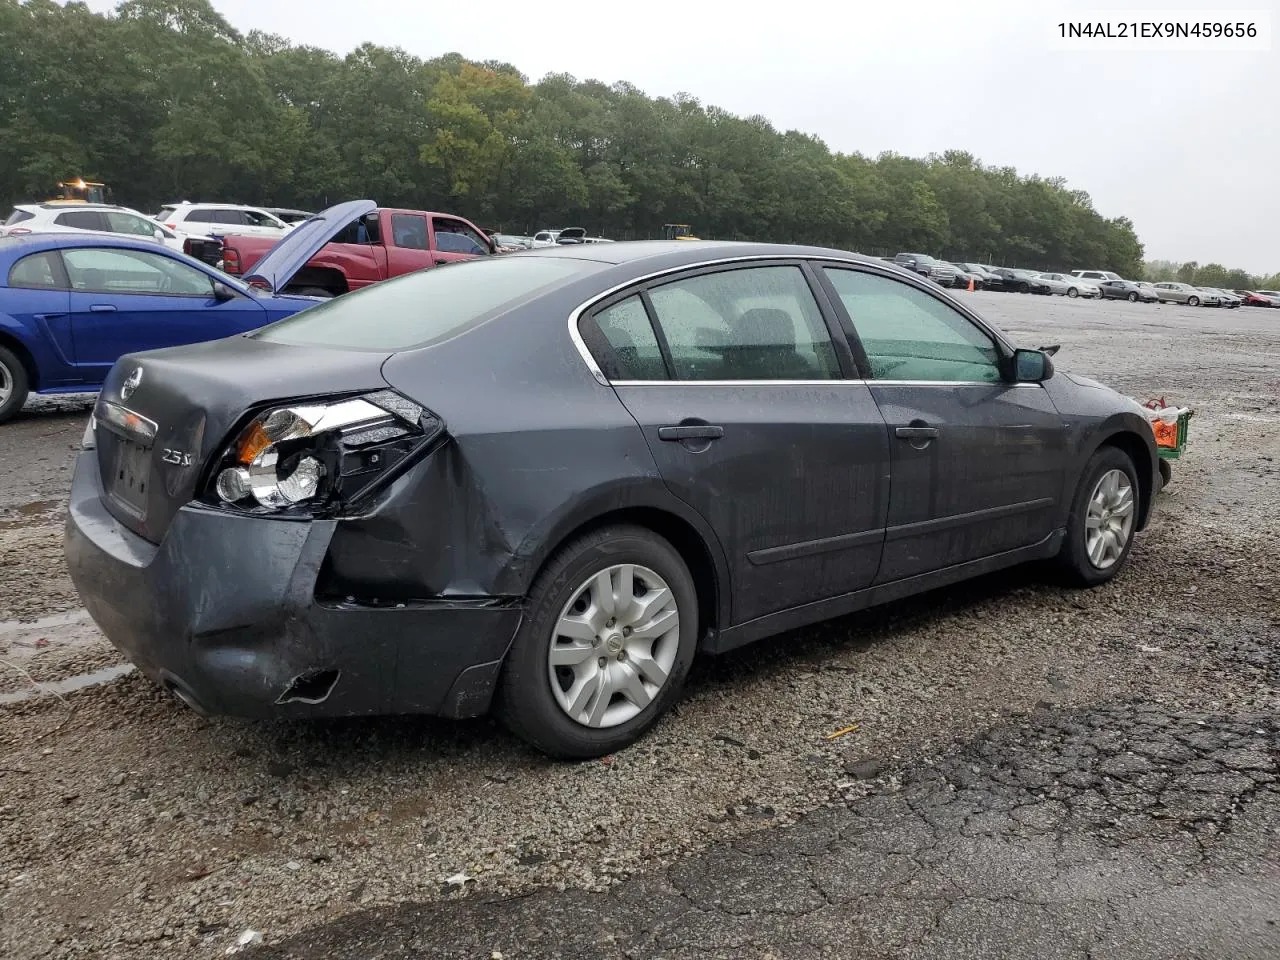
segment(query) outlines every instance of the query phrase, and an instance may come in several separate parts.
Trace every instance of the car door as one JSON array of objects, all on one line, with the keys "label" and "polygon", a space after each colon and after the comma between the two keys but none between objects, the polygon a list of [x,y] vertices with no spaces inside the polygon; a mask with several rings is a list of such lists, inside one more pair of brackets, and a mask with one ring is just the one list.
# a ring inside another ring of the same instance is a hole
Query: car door
[{"label": "car door", "polygon": [[876,582],[891,582],[1041,542],[1052,534],[1058,522],[1067,452],[1067,427],[1041,384],[1013,384],[1002,378],[1002,347],[988,330],[957,306],[932,293],[892,277],[856,268],[827,265],[821,269],[852,327],[853,342],[873,397],[890,430],[892,448],[892,484],[883,557]]},{"label": "car door", "polygon": [[103,211],[109,232],[134,237],[155,240],[155,234],[157,227],[138,216],[120,211]]},{"label": "car door", "polygon": [[117,359],[125,353],[215,339],[256,328],[265,322],[266,312],[253,298],[236,293],[230,300],[219,300],[214,294],[214,276],[159,250],[153,252],[121,247],[67,247],[60,251],[70,285],[69,304],[77,368],[86,382],[99,383]]},{"label": "car door", "polygon": [[736,625],[788,608],[868,587],[878,567],[889,495],[889,443],[886,428],[866,385],[857,378],[847,343],[834,337],[805,267],[793,261],[719,266],[653,282],[642,294],[631,291],[607,303],[582,321],[587,339],[608,357],[613,386],[642,429],[664,481],[674,494],[700,513],[718,537],[730,565],[732,620]]},{"label": "car door", "polygon": [[81,381],[74,365],[74,348],[66,277],[56,250],[47,250],[28,255],[16,261],[10,269],[6,289],[0,299],[0,328],[18,338],[30,352],[37,366],[40,387],[72,385]]},{"label": "car door", "polygon": [[390,215],[391,237],[386,238],[387,276],[396,276],[433,266],[434,261],[430,248],[430,238],[427,215],[421,213],[405,212],[395,212]]}]

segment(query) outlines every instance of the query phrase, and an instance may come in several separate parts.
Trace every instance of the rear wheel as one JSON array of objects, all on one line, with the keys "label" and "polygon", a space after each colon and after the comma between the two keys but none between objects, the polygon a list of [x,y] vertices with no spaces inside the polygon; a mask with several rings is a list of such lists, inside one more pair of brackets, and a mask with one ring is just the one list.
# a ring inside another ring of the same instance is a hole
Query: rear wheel
[{"label": "rear wheel", "polygon": [[22,409],[29,392],[29,383],[26,369],[16,355],[7,348],[0,347],[0,423],[10,420]]},{"label": "rear wheel", "polygon": [[1135,302],[1140,298],[1136,292],[1130,292],[1127,298],[1130,303]]},{"label": "rear wheel", "polygon": [[615,526],[590,533],[563,548],[538,577],[529,593],[527,612],[505,664],[496,705],[496,713],[511,732],[553,757],[583,759],[609,754],[634,742],[676,701],[695,654],[698,626],[697,588],[679,554],[665,540],[643,527]]},{"label": "rear wheel", "polygon": [[1113,578],[1125,564],[1131,548],[1138,515],[1140,490],[1134,463],[1122,450],[1105,445],[1092,456],[1084,471],[1073,501],[1067,528],[1067,537],[1059,559],[1072,579],[1082,586],[1096,586]]}]

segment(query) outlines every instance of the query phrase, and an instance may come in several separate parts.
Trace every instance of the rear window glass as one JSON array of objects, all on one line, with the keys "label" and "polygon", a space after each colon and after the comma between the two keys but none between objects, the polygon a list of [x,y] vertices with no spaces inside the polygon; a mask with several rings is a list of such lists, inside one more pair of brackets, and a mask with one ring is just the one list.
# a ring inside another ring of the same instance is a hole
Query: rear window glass
[{"label": "rear window glass", "polygon": [[398,351],[446,339],[520,305],[544,291],[602,267],[600,263],[574,259],[509,255],[501,257],[460,262],[415,272],[338,297],[269,326],[250,336],[274,342],[381,351]]},{"label": "rear window glass", "polygon": [[18,209],[14,209],[5,221],[4,226],[10,226],[34,218],[34,214]]}]

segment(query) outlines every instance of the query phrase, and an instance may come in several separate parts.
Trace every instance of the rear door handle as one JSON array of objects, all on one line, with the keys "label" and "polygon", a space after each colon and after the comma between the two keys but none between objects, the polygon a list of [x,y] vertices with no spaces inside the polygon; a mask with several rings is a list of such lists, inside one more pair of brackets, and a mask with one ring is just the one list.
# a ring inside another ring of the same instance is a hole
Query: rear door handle
[{"label": "rear door handle", "polygon": [[938,437],[939,433],[938,428],[923,426],[907,426],[903,427],[897,427],[895,432],[897,437],[905,439],[933,439]]},{"label": "rear door handle", "polygon": [[722,426],[712,425],[681,425],[677,426],[666,426],[658,428],[658,435],[661,440],[668,441],[708,440],[721,439],[724,435],[724,430]]},{"label": "rear door handle", "polygon": [[101,313],[113,313],[117,311],[117,307],[115,305],[107,304],[94,304],[90,306],[90,312]]}]

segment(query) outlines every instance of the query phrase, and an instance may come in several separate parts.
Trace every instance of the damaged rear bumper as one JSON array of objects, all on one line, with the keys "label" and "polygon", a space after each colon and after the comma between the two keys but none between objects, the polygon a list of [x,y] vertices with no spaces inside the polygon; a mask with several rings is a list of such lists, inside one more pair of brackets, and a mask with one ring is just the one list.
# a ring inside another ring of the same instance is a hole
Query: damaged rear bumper
[{"label": "damaged rear bumper", "polygon": [[82,453],[77,461],[66,528],[66,552],[71,577],[87,609],[112,644],[147,675],[202,712],[251,718],[416,713],[458,717],[476,716],[487,711],[503,659],[521,620],[520,598],[444,599],[381,605],[316,600],[315,584],[339,520],[302,522],[238,516],[191,506],[180,509],[159,546],[135,535],[105,511],[96,457]]}]

